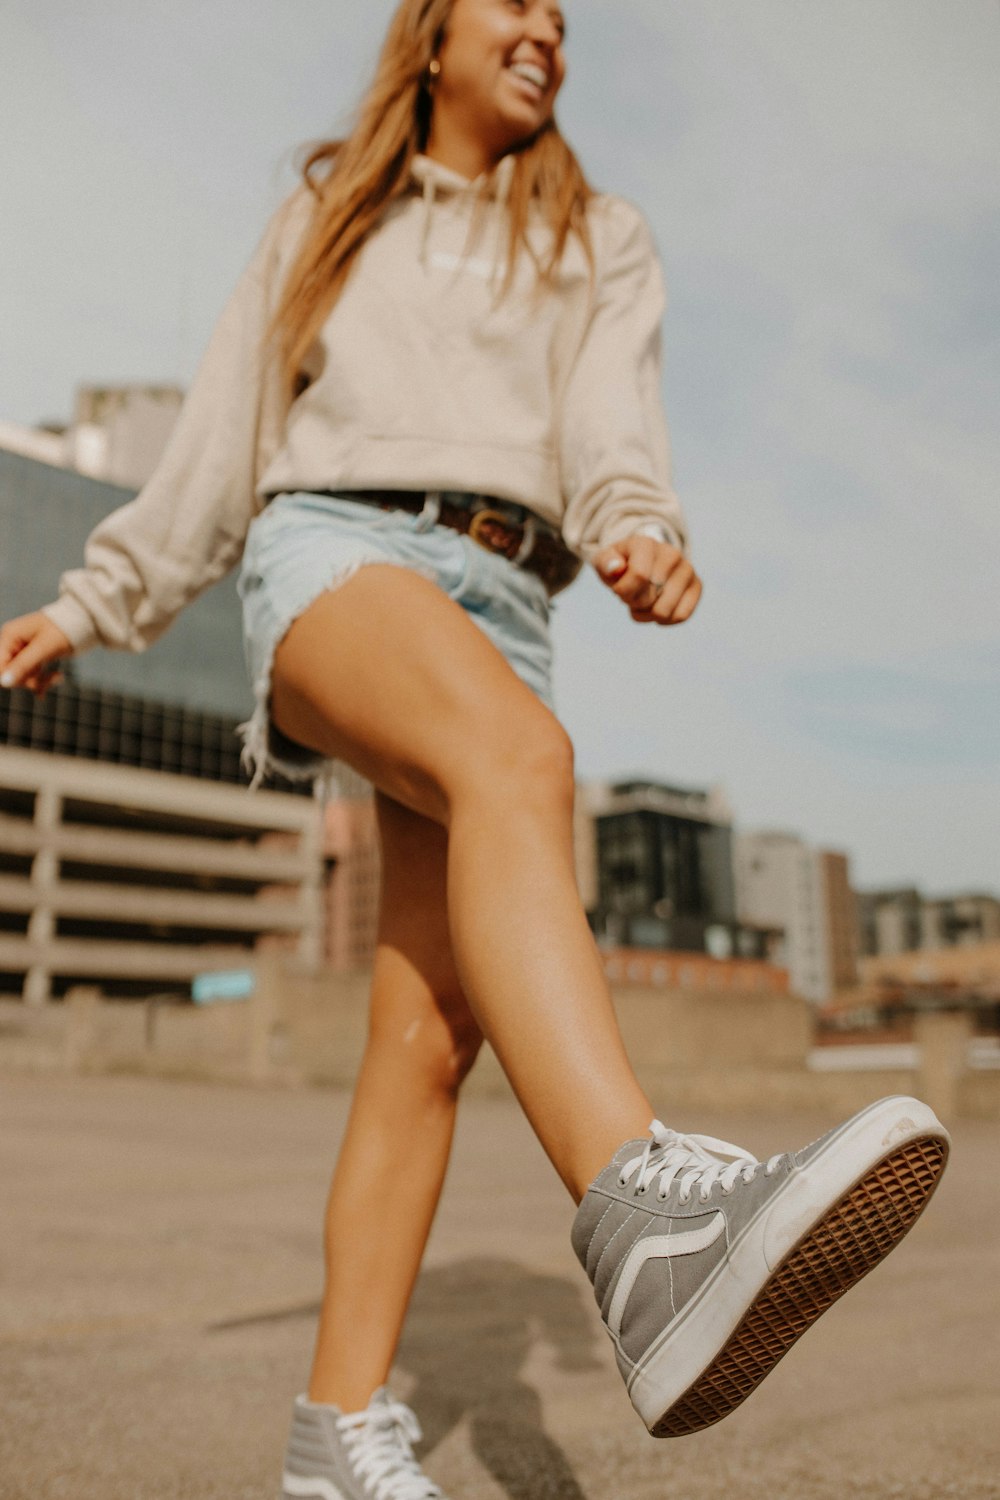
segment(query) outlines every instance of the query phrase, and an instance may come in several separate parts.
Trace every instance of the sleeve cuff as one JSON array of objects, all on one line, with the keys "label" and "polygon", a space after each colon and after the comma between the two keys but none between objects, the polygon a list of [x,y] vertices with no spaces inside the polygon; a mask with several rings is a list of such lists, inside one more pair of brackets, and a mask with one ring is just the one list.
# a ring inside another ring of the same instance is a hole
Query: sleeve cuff
[{"label": "sleeve cuff", "polygon": [[673,546],[679,546],[676,536],[664,523],[649,521],[636,526],[633,530],[632,534],[644,535]]},{"label": "sleeve cuff", "polygon": [[44,607],[41,612],[56,625],[69,639],[75,653],[81,653],[99,644],[99,637],[90,616],[77,601],[65,595],[57,601]]},{"label": "sleeve cuff", "polygon": [[678,549],[687,556],[687,544],[684,538],[665,521],[648,519],[640,522],[620,522],[610,528],[608,533],[603,536],[596,550],[601,552],[607,547],[634,535],[644,535],[665,543]]}]

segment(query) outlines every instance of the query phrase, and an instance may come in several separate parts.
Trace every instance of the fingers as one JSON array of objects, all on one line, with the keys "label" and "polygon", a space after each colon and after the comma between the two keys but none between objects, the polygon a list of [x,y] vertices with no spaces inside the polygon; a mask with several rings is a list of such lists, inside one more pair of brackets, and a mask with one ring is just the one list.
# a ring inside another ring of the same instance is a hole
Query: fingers
[{"label": "fingers", "polygon": [[50,688],[64,681],[64,674],[53,667],[43,667],[25,679],[19,686],[23,689],[31,692],[39,699],[43,698]]},{"label": "fingers", "polygon": [[6,669],[10,661],[16,653],[25,644],[26,638],[21,629],[23,622],[18,619],[9,622],[0,627],[0,674],[6,677]]},{"label": "fingers", "polygon": [[41,614],[37,613],[15,619],[0,628],[0,687],[7,689],[22,687],[42,697],[57,678],[58,659],[71,653],[71,644],[61,630]]},{"label": "fingers", "polygon": [[675,625],[683,623],[691,617],[701,598],[703,590],[702,582],[691,570],[690,581],[673,603],[673,590],[669,596],[666,588],[651,609],[645,610],[631,610],[632,618],[641,623],[656,623],[662,625]]},{"label": "fingers", "polygon": [[652,602],[649,587],[651,577],[664,575],[654,575],[653,570],[658,552],[672,553],[676,550],[645,536],[634,536],[627,539],[598,558],[598,568],[605,582],[619,598],[631,606],[637,607]]},{"label": "fingers", "polygon": [[633,619],[640,623],[679,624],[691,617],[701,597],[702,585],[692,565],[678,548],[646,536],[634,535],[606,550],[596,561],[596,567],[605,584],[628,605]]}]

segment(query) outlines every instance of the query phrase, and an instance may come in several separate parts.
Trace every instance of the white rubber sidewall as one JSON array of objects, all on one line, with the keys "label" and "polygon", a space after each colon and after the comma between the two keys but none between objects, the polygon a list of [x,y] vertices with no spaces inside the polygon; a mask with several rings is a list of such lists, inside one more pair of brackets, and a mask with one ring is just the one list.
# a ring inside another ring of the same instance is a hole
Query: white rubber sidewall
[{"label": "white rubber sidewall", "polygon": [[632,1404],[650,1429],[695,1381],[717,1355],[775,1269],[835,1203],[873,1167],[911,1141],[928,1137],[949,1138],[931,1109],[914,1099],[896,1098],[884,1100],[854,1121],[805,1167],[791,1173],[774,1199],[747,1229],[718,1272],[700,1293],[696,1304],[683,1310],[678,1325],[637,1365],[628,1388]]}]

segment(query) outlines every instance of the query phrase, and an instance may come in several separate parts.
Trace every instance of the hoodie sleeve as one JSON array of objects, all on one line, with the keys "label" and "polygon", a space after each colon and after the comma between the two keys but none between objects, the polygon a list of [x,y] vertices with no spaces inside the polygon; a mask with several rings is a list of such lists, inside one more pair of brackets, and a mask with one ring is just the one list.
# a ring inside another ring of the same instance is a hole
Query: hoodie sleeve
[{"label": "hoodie sleeve", "polygon": [[230,570],[241,554],[249,524],[257,508],[256,484],[280,443],[284,416],[279,374],[264,354],[264,337],[280,285],[279,271],[288,234],[303,224],[309,193],[299,188],[276,213],[220,317],[158,466],[138,496],[103,519],[87,539],[83,567],[62,575],[58,600],[42,611],[62,629],[78,653],[95,645],[141,651],[153,643],[186,605]]},{"label": "hoodie sleeve", "polygon": [[603,198],[594,228],[596,275],[594,303],[586,331],[569,376],[562,405],[559,441],[565,504],[563,530],[568,546],[589,562],[602,549],[638,530],[660,526],[662,535],[687,553],[688,535],[685,519],[671,482],[669,440],[661,393],[662,355],[661,328],[666,298],[658,256],[645,220],[635,207],[618,198]]}]

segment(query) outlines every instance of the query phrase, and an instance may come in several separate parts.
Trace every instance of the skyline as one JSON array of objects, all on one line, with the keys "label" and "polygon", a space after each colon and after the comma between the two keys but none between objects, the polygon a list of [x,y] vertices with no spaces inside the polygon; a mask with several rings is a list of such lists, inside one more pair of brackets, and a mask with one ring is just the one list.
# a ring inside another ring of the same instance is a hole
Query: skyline
[{"label": "skyline", "polygon": [[[790,0],[720,0],[692,11],[655,0],[569,0],[569,76],[559,118],[593,180],[638,202],[651,221],[668,273],[665,398],[674,441],[676,477],[707,591],[695,619],[677,631],[640,627],[592,575],[559,599],[554,616],[557,705],[578,748],[580,778],[724,784],[741,829],[777,827],[850,854],[857,886],[919,885],[925,892],[1000,888],[1000,629],[997,622],[1000,330],[998,179],[1000,11],[990,0],[963,0],[943,11],[930,0],[843,1],[832,14],[806,14]],[[332,132],[358,97],[391,6],[298,0],[293,30],[279,1],[107,5],[98,16],[51,0],[12,3],[0,18],[0,43],[13,68],[0,151],[13,234],[0,236],[1,418],[28,423],[68,417],[76,383],[189,381],[214,321],[273,209],[295,181],[289,159],[300,142]]]}]

